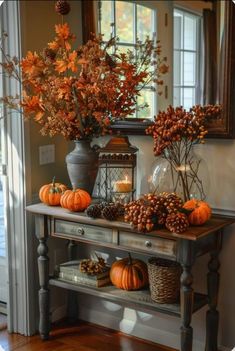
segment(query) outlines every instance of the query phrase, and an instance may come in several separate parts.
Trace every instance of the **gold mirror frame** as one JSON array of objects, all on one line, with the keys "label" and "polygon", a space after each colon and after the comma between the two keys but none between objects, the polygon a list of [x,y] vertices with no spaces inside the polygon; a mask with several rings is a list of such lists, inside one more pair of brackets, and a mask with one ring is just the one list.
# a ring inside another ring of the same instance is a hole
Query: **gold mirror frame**
[{"label": "gold mirror frame", "polygon": [[[223,88],[222,94],[223,116],[221,120],[210,124],[208,136],[210,138],[219,138],[228,139],[235,138],[235,62],[235,4],[231,1],[226,1],[225,5],[224,30],[224,56],[223,73],[219,75],[223,80],[222,84]],[[145,130],[151,123],[151,121],[144,121],[140,119],[135,119],[134,121],[130,120],[117,122],[113,125],[112,129],[114,133],[118,133],[132,135],[145,135]],[[95,26],[94,0],[82,1],[82,20],[83,42],[86,42],[89,38],[91,33],[95,33],[96,24]]]}]

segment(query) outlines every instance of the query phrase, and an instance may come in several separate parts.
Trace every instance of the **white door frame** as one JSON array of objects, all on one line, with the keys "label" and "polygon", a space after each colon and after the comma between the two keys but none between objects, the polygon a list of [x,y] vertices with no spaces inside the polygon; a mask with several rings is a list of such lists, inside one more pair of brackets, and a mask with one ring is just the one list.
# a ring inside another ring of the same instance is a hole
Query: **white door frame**
[{"label": "white door frame", "polygon": [[[7,232],[7,251],[8,273],[8,328],[9,332],[15,332],[26,335],[32,335],[35,331],[35,322],[34,313],[35,309],[34,282],[32,269],[28,268],[33,266],[29,261],[33,259],[30,254],[32,245],[32,239],[30,235],[27,235],[25,206],[26,202],[25,165],[24,126],[23,117],[18,113],[13,112],[6,114],[5,125],[5,144],[6,148],[5,153],[6,175],[5,179],[6,193],[5,201],[6,205],[5,213],[7,220],[6,230]],[[1,21],[4,29],[8,34],[7,47],[5,48],[11,56],[21,57],[20,17],[20,7],[19,1],[6,1],[0,6]],[[16,93],[20,94],[20,87],[18,83],[8,79],[5,79],[3,88],[7,95],[10,94],[14,96]]]}]

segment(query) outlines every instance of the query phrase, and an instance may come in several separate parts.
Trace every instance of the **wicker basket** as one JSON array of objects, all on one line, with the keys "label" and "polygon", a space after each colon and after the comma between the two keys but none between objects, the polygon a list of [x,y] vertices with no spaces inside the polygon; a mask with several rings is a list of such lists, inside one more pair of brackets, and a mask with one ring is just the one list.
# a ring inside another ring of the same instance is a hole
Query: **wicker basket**
[{"label": "wicker basket", "polygon": [[180,285],[181,266],[176,262],[164,259],[152,257],[148,261],[148,268],[149,280],[151,296],[152,300],[158,303],[172,303],[176,302],[179,297]]}]

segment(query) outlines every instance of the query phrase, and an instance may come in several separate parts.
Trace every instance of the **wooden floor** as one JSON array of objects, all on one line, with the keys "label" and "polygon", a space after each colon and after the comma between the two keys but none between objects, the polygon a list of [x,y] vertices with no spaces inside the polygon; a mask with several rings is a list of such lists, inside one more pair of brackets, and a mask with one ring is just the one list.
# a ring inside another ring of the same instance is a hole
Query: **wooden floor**
[{"label": "wooden floor", "polygon": [[18,334],[8,334],[6,330],[0,332],[0,351],[8,351],[12,350],[17,351],[52,351],[56,350],[61,351],[135,351],[177,351],[162,346],[144,341],[140,339],[127,336],[122,334],[122,333],[83,322],[79,322],[76,326],[66,327],[61,327],[61,326],[54,328],[49,341],[42,341],[38,335],[30,337],[25,337]]}]

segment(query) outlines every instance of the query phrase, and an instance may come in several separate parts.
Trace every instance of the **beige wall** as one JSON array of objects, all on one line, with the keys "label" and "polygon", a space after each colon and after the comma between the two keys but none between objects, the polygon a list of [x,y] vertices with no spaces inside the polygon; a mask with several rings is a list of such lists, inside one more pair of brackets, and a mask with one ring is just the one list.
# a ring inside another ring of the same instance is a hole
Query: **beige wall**
[{"label": "beige wall", "polygon": [[[64,160],[67,153],[69,143],[60,136],[54,138],[42,137],[39,132],[39,126],[31,121],[25,123],[26,131],[26,150],[27,172],[26,176],[28,189],[28,200],[29,202],[37,196],[40,186],[51,181],[52,177],[56,176],[57,180],[65,183],[69,185],[69,181]],[[61,23],[61,17],[55,12],[54,7],[55,2],[49,0],[38,1],[33,0],[29,1],[20,1],[21,9],[22,46],[23,56],[29,50],[42,51],[46,44],[53,39],[55,35],[54,28],[55,24]],[[64,21],[68,21],[73,32],[77,37],[77,43],[81,43],[81,32],[79,23],[81,17],[79,0],[71,2],[71,12],[66,16],[64,16]],[[39,165],[39,146],[53,144],[55,145],[55,163],[44,165]]]},{"label": "beige wall", "polygon": [[[179,343],[178,333],[180,325],[179,320],[161,315],[151,315],[141,312],[116,306],[110,303],[85,296],[81,296],[80,316],[87,319],[142,337],[174,346]],[[68,147],[68,143],[59,137],[54,139],[41,137],[36,126],[32,123],[26,123],[26,150],[28,189],[28,195],[29,201],[43,183],[49,182],[52,176],[56,175],[60,180],[68,181],[64,160]],[[235,184],[235,163],[234,159],[235,151],[235,142],[226,140],[210,140],[198,150],[203,156],[207,163],[209,170],[210,193],[208,199],[213,207],[226,210],[235,211],[235,198],[234,194]],[[224,247],[221,257],[221,289],[219,307],[221,315],[220,334],[220,343],[226,346],[234,347],[235,343],[234,327],[235,323],[235,279],[233,271],[235,264],[234,248],[235,244],[235,228],[231,227],[224,232]],[[53,10],[54,1],[21,1],[23,49],[24,54],[27,50],[40,50],[53,36],[53,26],[60,20]],[[148,191],[147,181],[154,158],[152,151],[152,141],[149,137],[141,136],[130,136],[131,143],[139,148],[137,169],[138,179],[137,191],[139,195]],[[39,166],[38,146],[54,143],[56,147],[56,163],[48,166]],[[198,351],[205,337],[204,326],[205,308],[193,317],[194,333]],[[205,289],[205,279],[201,279],[201,273],[206,271],[206,257],[199,260],[195,266],[195,285],[201,291]],[[79,2],[71,0],[72,12],[68,17],[72,24],[73,31],[80,34],[79,7]],[[52,262],[57,262],[63,258],[63,242],[57,251],[53,249]],[[57,293],[61,294],[61,290],[53,291],[52,302]],[[97,139],[98,142],[103,143],[105,139]]]}]

